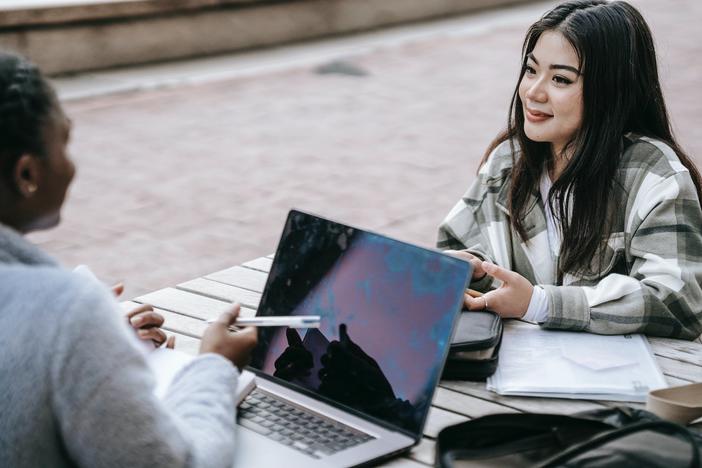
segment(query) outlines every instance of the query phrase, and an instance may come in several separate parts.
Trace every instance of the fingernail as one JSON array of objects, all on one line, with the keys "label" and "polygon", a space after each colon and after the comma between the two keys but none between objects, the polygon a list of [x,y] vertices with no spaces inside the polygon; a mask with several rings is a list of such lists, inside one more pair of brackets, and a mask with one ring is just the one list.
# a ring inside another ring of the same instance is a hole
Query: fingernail
[{"label": "fingernail", "polygon": [[144,318],[142,317],[136,317],[132,319],[132,324],[137,327],[143,324],[144,320]]}]

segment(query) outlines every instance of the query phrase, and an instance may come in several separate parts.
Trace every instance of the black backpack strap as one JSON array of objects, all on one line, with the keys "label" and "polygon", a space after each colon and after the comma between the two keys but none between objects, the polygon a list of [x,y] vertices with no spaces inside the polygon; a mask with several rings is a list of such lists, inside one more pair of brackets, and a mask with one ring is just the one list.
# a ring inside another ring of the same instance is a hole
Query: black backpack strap
[{"label": "black backpack strap", "polygon": [[634,433],[652,429],[661,430],[671,434],[677,434],[682,436],[692,446],[692,456],[690,466],[692,468],[700,468],[700,454],[695,440],[687,428],[667,421],[650,421],[629,425],[616,430],[603,433],[581,443],[573,446],[561,452],[537,465],[540,468],[550,468],[559,466],[585,452],[603,445],[607,443]]}]

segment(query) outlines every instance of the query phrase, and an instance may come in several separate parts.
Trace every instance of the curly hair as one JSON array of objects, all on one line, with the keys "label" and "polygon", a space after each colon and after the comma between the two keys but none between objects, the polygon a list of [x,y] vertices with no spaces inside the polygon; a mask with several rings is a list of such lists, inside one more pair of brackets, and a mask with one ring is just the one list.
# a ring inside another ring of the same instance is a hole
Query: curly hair
[{"label": "curly hair", "polygon": [[37,67],[23,57],[10,53],[0,52],[0,170],[2,179],[8,183],[12,181],[12,172],[19,157],[25,154],[31,154],[37,157],[44,157],[46,153],[43,131],[46,123],[57,106],[58,101],[52,87]]}]

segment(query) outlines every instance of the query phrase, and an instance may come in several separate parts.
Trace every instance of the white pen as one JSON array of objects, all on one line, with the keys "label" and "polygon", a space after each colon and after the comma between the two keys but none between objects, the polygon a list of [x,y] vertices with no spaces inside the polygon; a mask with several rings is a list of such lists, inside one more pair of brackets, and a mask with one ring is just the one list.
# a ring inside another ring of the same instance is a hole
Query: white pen
[{"label": "white pen", "polygon": [[[308,328],[320,328],[321,317],[317,315],[307,315],[305,316],[266,316],[244,317],[238,317],[232,325],[243,326],[272,327]],[[210,319],[206,322],[213,323],[217,319]]]}]

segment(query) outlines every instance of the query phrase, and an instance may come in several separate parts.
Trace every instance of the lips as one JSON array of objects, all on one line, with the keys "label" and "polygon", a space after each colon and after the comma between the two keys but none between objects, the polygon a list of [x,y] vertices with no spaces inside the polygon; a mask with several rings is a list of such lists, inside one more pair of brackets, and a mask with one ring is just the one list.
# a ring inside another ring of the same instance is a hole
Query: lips
[{"label": "lips", "polygon": [[553,115],[543,112],[531,109],[525,107],[525,115],[527,119],[531,122],[542,122],[547,120],[553,117]]}]

